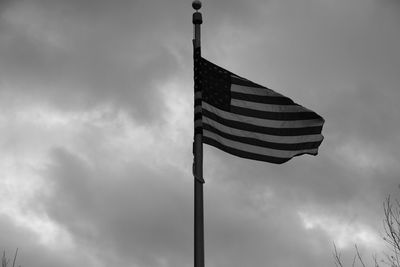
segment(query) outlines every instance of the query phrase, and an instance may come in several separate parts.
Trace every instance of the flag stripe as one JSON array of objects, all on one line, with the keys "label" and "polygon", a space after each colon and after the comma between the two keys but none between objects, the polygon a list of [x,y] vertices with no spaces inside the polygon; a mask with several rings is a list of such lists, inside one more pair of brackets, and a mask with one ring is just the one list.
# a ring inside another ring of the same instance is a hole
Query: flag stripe
[{"label": "flag stripe", "polygon": [[237,99],[250,101],[255,102],[268,104],[285,105],[295,105],[295,104],[292,100],[285,97],[279,96],[263,96],[251,94],[248,94],[240,92],[235,92],[231,91],[231,97]]},{"label": "flag stripe", "polygon": [[231,101],[231,105],[244,108],[270,112],[280,112],[278,113],[285,112],[309,112],[309,111],[302,107],[298,105],[280,105],[268,104],[249,102],[251,101],[240,100],[232,98]]},{"label": "flag stripe", "polygon": [[288,98],[268,88],[262,87],[264,88],[256,88],[254,87],[241,85],[232,83],[231,86],[231,91],[236,93],[240,93],[256,95],[261,96],[266,96],[279,98],[280,97],[285,99],[286,100],[290,100],[292,103],[291,99]]},{"label": "flag stripe", "polygon": [[[252,125],[273,128],[300,128],[309,127],[322,126],[323,122],[320,120],[312,119],[314,120],[304,120],[286,121],[282,121],[256,118],[249,116],[245,116],[238,114],[236,114],[219,109],[203,101],[202,107],[197,109],[197,111],[195,106],[195,112],[199,112],[202,108],[204,114],[212,113],[224,119],[237,121]],[[211,116],[205,115],[209,117]],[[209,111],[209,113],[206,112]]]},{"label": "flag stripe", "polygon": [[248,132],[239,133],[241,132],[236,130],[234,135],[229,133],[223,132],[207,123],[203,120],[203,129],[216,134],[226,139],[255,146],[263,147],[273,149],[279,150],[292,151],[314,149],[318,147],[322,141],[314,142],[306,142],[284,143],[280,143],[265,141],[263,139],[259,138],[259,134],[255,136],[255,139],[251,136],[255,135]]},{"label": "flag stripe", "polygon": [[206,117],[226,126],[242,130],[266,134],[280,136],[295,136],[304,135],[319,134],[323,126],[308,127],[298,128],[276,128],[260,126],[247,123],[235,120],[225,119],[215,114],[210,112],[207,110],[203,109],[203,120],[205,116]]},{"label": "flag stripe", "polygon": [[213,139],[203,136],[202,141],[203,139],[203,143],[213,146],[221,150],[231,154],[237,156],[244,158],[261,161],[273,163],[277,164],[281,164],[291,159],[289,158],[279,158],[266,155],[262,155],[254,153],[246,152],[241,150],[226,146]]},{"label": "flag stripe", "polygon": [[236,84],[238,85],[250,87],[257,88],[265,89],[267,88],[263,86],[255,83],[251,81],[244,78],[242,78],[238,76],[231,73],[230,77],[231,81],[232,84]]},{"label": "flag stripe", "polygon": [[323,138],[321,133],[324,122],[323,118],[314,112],[299,105],[289,98],[270,89],[238,76],[206,60],[201,57],[197,70],[199,70],[195,79],[196,87],[194,101],[195,133],[201,133],[203,142],[229,153],[240,157],[280,164],[287,161],[293,157],[304,154],[316,155]]},{"label": "flag stripe", "polygon": [[279,113],[275,112],[262,111],[244,108],[241,107],[231,106],[230,111],[233,113],[247,116],[252,117],[267,119],[274,120],[290,121],[295,120],[303,120],[316,119],[320,119],[320,116],[313,112],[283,112]]},{"label": "flag stripe", "polygon": [[220,144],[225,147],[229,147],[235,149],[245,152],[278,158],[291,158],[297,155],[308,153],[308,154],[317,155],[317,148],[313,149],[308,149],[292,151],[279,150],[273,149],[257,146],[246,144],[230,140],[222,137],[216,134],[209,131],[203,129],[203,138],[205,137],[214,140]]},{"label": "flag stripe", "polygon": [[202,122],[200,119],[195,122],[195,127],[201,127],[201,123],[207,124],[214,128],[231,135],[235,135],[243,137],[248,137],[258,139],[262,141],[278,143],[287,144],[291,144],[309,142],[321,142],[324,138],[319,134],[302,135],[290,136],[280,136],[267,134],[259,133],[252,131],[247,130],[249,129],[239,129],[226,126],[211,119],[204,116]]}]

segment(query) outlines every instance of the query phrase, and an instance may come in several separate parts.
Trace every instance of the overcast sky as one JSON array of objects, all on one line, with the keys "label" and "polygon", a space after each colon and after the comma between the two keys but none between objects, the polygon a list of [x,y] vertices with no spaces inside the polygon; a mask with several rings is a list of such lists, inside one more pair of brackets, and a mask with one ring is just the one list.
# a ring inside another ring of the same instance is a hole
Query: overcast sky
[{"label": "overcast sky", "polygon": [[[69,267],[73,266],[188,267],[193,265],[193,178],[191,173],[193,121],[192,9],[190,0],[1,0],[0,5],[0,250],[5,249],[10,255],[19,247],[18,264],[28,267]],[[208,146],[204,147],[205,251],[206,267],[236,267],[251,266],[286,267],[333,266],[333,241],[350,261],[356,242],[365,257],[385,249],[381,239],[383,214],[382,203],[387,195],[400,196],[400,30],[400,2],[396,0],[215,0],[203,2],[202,55],[217,64],[253,81],[271,88],[320,114],[326,121],[323,131],[325,138],[317,156],[300,156],[280,166],[235,157]]]}]

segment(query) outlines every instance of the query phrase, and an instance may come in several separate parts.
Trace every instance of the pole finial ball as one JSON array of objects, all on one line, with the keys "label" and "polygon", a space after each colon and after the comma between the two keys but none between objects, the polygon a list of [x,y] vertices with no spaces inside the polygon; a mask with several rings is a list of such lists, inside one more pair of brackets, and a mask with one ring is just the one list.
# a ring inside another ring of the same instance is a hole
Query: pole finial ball
[{"label": "pole finial ball", "polygon": [[199,10],[200,9],[202,5],[200,1],[199,0],[195,0],[192,2],[192,6],[195,10]]}]

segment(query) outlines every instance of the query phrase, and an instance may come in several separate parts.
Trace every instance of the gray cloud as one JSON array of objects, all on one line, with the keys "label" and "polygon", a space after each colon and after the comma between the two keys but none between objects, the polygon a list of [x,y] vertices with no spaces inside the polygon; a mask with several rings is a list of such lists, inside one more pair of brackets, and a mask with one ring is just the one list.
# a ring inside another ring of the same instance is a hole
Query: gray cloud
[{"label": "gray cloud", "polygon": [[172,170],[162,170],[154,171],[145,166],[138,165],[133,162],[123,170],[117,173],[110,172],[98,165],[95,169],[90,168],[81,160],[66,150],[58,149],[54,151],[54,165],[46,171],[49,184],[55,189],[53,195],[49,198],[43,199],[43,205],[51,217],[68,229],[78,244],[92,248],[100,254],[107,260],[112,261],[119,259],[123,264],[138,264],[139,266],[158,265],[162,260],[166,260],[170,266],[182,266],[191,260],[191,199],[187,183],[179,183],[173,180],[183,174]]},{"label": "gray cloud", "polygon": [[[122,162],[106,135],[116,135],[116,145],[126,135],[82,121],[76,124],[81,128],[69,141],[77,144],[62,144],[64,139],[47,143],[48,134],[56,140],[58,131],[63,131],[69,126],[39,124],[34,127],[53,127],[51,131],[34,129],[37,135],[43,134],[43,154],[49,158],[44,166],[25,167],[46,180],[46,192],[24,200],[22,209],[45,216],[71,236],[73,248],[55,251],[37,241],[37,236],[6,216],[0,217],[0,240],[9,246],[8,251],[21,246],[22,266],[192,266],[192,240],[193,220],[190,138],[185,131],[176,131],[178,136],[170,139],[166,129],[171,126],[165,95],[167,89],[191,104],[192,67],[191,54],[191,7],[188,1],[38,1],[1,1],[0,9],[0,94],[14,99],[1,99],[4,118],[0,116],[0,126],[13,137],[1,142],[5,154],[1,159],[26,157],[23,144],[12,152],[13,144],[36,142],[41,138],[23,138],[33,133],[18,123],[18,112],[31,104],[52,106],[48,110],[82,112],[95,110],[102,105],[111,106],[111,114],[96,118],[96,123],[104,122],[112,128],[131,121],[118,120],[118,111],[131,116],[140,132],[144,123],[149,132],[137,135],[139,139],[151,132],[150,141],[167,148],[152,152],[153,147],[143,148],[143,139],[120,143],[133,145]],[[398,1],[353,1],[217,1],[203,4],[203,55],[228,69],[291,97],[297,102],[317,111],[326,119],[324,130],[325,139],[317,157],[304,156],[278,166],[236,158],[205,146],[206,266],[333,266],[331,254],[334,227],[362,225],[378,231],[381,224],[381,203],[388,193],[398,193],[400,147],[398,106],[399,32]],[[306,227],[299,212],[308,212],[329,224]],[[181,140],[189,140],[185,151],[181,152]],[[11,107],[20,98],[25,98],[17,107]],[[186,124],[178,119],[172,123]]]},{"label": "gray cloud", "polygon": [[137,6],[141,3],[129,4],[127,9],[124,5],[112,5],[107,1],[100,2],[84,1],[51,3],[24,1],[11,6],[3,12],[4,28],[0,34],[4,37],[1,47],[2,63],[0,67],[3,81],[18,85],[13,90],[24,90],[24,94],[30,94],[35,101],[46,98],[64,108],[85,108],[105,103],[112,103],[117,107],[131,110],[133,116],[143,122],[155,118],[164,107],[159,90],[155,85],[160,85],[180,68],[173,56],[161,39],[167,38],[162,27],[158,28],[152,23],[154,28],[148,28],[147,21],[126,21],[131,17],[145,18]]},{"label": "gray cloud", "polygon": [[[99,166],[93,169],[78,157],[63,149],[58,149],[53,152],[54,162],[46,172],[48,182],[54,190],[53,195],[48,198],[43,198],[41,202],[50,217],[66,228],[80,246],[89,248],[99,254],[102,260],[111,264],[136,264],[140,266],[159,265],[162,260],[169,266],[190,266],[192,259],[192,214],[191,179],[186,183],[174,181],[174,177],[182,176],[181,173],[169,170],[152,171],[147,167],[132,163],[127,169],[117,173],[111,173]],[[254,265],[263,264],[266,259],[277,266],[294,266],[296,262],[301,266],[314,265],[323,258],[328,261],[321,248],[307,255],[307,246],[322,247],[329,251],[329,242],[326,236],[312,237],[299,225],[299,219],[296,214],[296,206],[288,205],[282,197],[281,209],[278,205],[263,212],[263,205],[250,201],[251,191],[241,186],[224,188],[226,184],[215,184],[207,188],[205,207],[206,211],[206,248],[210,266],[242,266],[248,264]]]},{"label": "gray cloud", "polygon": [[30,231],[22,227],[17,226],[10,218],[2,215],[0,218],[0,233],[2,250],[6,251],[6,256],[12,263],[15,251],[18,247],[18,251],[16,265],[37,267],[44,266],[56,266],[65,267],[77,264],[82,264],[86,266],[90,266],[90,257],[86,257],[85,252],[76,251],[66,254],[66,251],[60,250],[56,248],[50,249],[46,246],[39,244],[36,236]]}]

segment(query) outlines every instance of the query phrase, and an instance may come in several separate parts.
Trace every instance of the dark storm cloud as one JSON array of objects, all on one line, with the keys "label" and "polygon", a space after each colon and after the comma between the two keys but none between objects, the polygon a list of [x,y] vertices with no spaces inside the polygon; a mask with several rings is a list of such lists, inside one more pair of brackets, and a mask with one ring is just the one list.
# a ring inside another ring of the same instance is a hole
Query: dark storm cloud
[{"label": "dark storm cloud", "polygon": [[341,99],[336,98],[337,105],[329,106],[328,115],[331,119],[329,126],[332,133],[337,138],[336,142],[347,142],[352,139],[356,138],[360,142],[365,143],[365,147],[372,145],[390,154],[392,153],[397,154],[396,146],[393,142],[397,137],[398,114],[400,114],[400,108],[396,103],[400,96],[400,92],[393,87],[389,87],[378,82],[368,82],[368,79],[355,88],[349,90],[343,95]]},{"label": "dark storm cloud", "polygon": [[[105,264],[139,264],[139,266],[159,266],[163,262],[168,266],[190,266],[192,259],[192,200],[188,188],[192,188],[192,181],[182,182],[182,173],[164,169],[152,170],[148,167],[133,163],[116,173],[110,172],[100,166],[91,167],[83,160],[64,149],[59,148],[53,151],[54,162],[46,171],[47,180],[54,191],[50,198],[41,198],[40,202],[51,218],[67,229],[78,246],[91,249]],[[322,247],[329,251],[327,238],[324,234],[319,238],[308,239],[309,233],[303,229],[296,213],[296,206],[290,208],[284,199],[280,199],[282,210],[279,205],[266,210],[250,199],[253,188],[224,184],[210,184],[206,194],[206,250],[209,266],[227,266],[262,265],[266,260],[275,266],[293,266],[296,262],[301,266],[314,266],[323,258],[328,259]],[[317,249],[309,255],[308,250],[310,246]],[[177,178],[181,183],[174,182]]]},{"label": "dark storm cloud", "polygon": [[[325,255],[325,251],[329,250],[328,237],[322,233],[318,236],[310,236],[309,232],[305,231],[296,213],[296,205],[286,201],[284,196],[280,197],[273,196],[264,200],[262,196],[266,186],[251,188],[242,185],[237,185],[227,182],[209,184],[205,199],[207,220],[206,229],[206,242],[207,254],[210,261],[210,266],[263,266],[267,263],[273,266],[318,266],[318,261],[328,262],[329,255]],[[278,194],[282,192],[273,192]]]},{"label": "dark storm cloud", "polygon": [[[0,218],[0,239],[13,247],[28,246],[24,253],[31,266],[84,266],[78,259],[85,259],[87,266],[128,266],[135,263],[141,266],[192,266],[193,210],[191,166],[191,142],[186,130],[169,139],[169,112],[160,94],[167,80],[180,80],[168,88],[191,104],[192,96],[185,98],[192,89],[191,41],[192,33],[190,1],[94,1],[84,0],[62,1],[33,1],[0,1],[0,90],[10,90],[6,95],[24,96],[27,100],[14,110],[22,110],[31,104],[50,103],[49,111],[72,110],[78,112],[72,114],[60,112],[52,119],[61,119],[61,124],[46,122],[33,126],[53,129],[32,141],[43,140],[44,147],[32,146],[48,157],[45,166],[37,167],[47,183],[50,194],[39,194],[25,205],[24,209],[43,214],[71,235],[73,246],[83,254],[63,255],[39,244],[31,232],[20,230],[11,220]],[[307,230],[298,212],[307,212],[316,217],[325,217],[331,228],[361,223],[378,230],[381,224],[381,202],[388,193],[397,193],[400,151],[398,98],[400,37],[399,32],[398,1],[385,0],[319,1],[218,1],[203,3],[202,47],[204,56],[237,73],[291,97],[297,102],[320,113],[326,120],[323,132],[325,138],[317,157],[303,156],[278,166],[236,158],[205,146],[205,196],[206,258],[207,266],[239,267],[246,266],[331,266],[331,243],[339,234],[317,225]],[[90,122],[90,114],[100,105],[112,105],[112,113],[122,110],[143,123],[153,122],[158,118],[166,118],[166,122],[137,135],[117,125],[128,123],[116,116],[95,116],[94,127]],[[3,129],[15,130],[13,122],[19,118],[10,107],[10,122]],[[20,134],[12,135],[17,141],[26,140],[18,137],[33,133],[20,125]],[[57,134],[68,128],[72,137],[58,140]],[[166,145],[164,150],[153,150],[152,142]],[[13,151],[17,156],[29,149],[21,145],[21,151]],[[117,158],[119,141],[124,156]],[[98,262],[90,262],[86,254],[96,258]],[[79,120],[80,112],[89,119]],[[190,112],[186,121],[193,120]],[[134,134],[134,141],[126,135]]]},{"label": "dark storm cloud", "polygon": [[335,152],[340,148],[349,148],[355,144],[359,151],[350,150],[346,153],[356,161],[367,152],[366,158],[375,156],[377,162],[386,162],[393,167],[393,159],[398,158],[398,140],[397,136],[400,111],[395,103],[399,96],[397,88],[398,81],[399,59],[396,47],[400,46],[400,37],[397,29],[398,21],[392,11],[378,1],[359,1],[331,3],[320,1],[301,1],[296,3],[284,2],[278,6],[275,2],[259,5],[259,9],[264,11],[263,22],[253,28],[252,35],[260,39],[255,45],[252,40],[242,39],[243,49],[238,43],[237,50],[247,57],[237,59],[238,74],[249,72],[255,80],[291,97],[297,102],[311,108],[321,114],[326,120],[323,133],[325,137],[318,158],[296,159],[283,168],[279,167],[263,167],[259,164],[229,158],[229,165],[233,166],[226,178],[241,180],[249,169],[248,165],[260,167],[259,171],[254,167],[251,172],[258,172],[251,176],[259,177],[260,181],[270,181],[274,184],[281,184],[283,188],[302,187],[306,197],[310,191],[318,195],[318,199],[328,203],[333,199],[344,200],[354,197],[354,193],[364,191],[364,187],[379,184],[377,176],[384,180],[392,176],[391,170],[387,174],[366,172],[364,185],[360,186],[361,181],[359,167]]},{"label": "dark storm cloud", "polygon": [[0,14],[14,1],[11,0],[4,0],[0,2]]},{"label": "dark storm cloud", "polygon": [[85,108],[109,102],[119,108],[129,109],[135,118],[143,121],[157,117],[159,111],[164,108],[157,86],[177,71],[179,67],[175,58],[161,40],[168,38],[168,25],[155,23],[153,19],[143,13],[142,9],[151,7],[138,2],[113,3],[106,1],[20,1],[3,9],[0,49],[1,57],[1,79],[7,83],[16,85],[13,90],[24,90],[24,94],[29,94],[37,101],[51,101],[61,108]]},{"label": "dark storm cloud", "polygon": [[139,266],[157,266],[165,259],[170,266],[182,266],[191,260],[191,201],[190,193],[187,189],[188,183],[175,183],[174,179],[181,180],[182,173],[167,169],[155,170],[132,162],[123,169],[116,173],[108,171],[100,166],[93,169],[78,157],[61,148],[53,151],[54,163],[46,172],[47,179],[54,191],[52,196],[42,199],[43,205],[51,218],[67,229],[73,236],[78,246],[89,247],[101,255],[101,259],[111,264],[139,264]]}]

